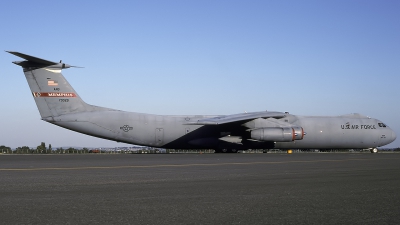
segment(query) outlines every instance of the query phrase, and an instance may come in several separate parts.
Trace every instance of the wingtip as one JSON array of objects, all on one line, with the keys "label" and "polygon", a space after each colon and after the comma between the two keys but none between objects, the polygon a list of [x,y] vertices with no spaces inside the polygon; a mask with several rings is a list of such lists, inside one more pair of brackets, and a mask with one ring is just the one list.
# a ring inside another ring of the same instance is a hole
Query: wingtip
[{"label": "wingtip", "polygon": [[19,52],[13,51],[9,51],[5,50],[5,52],[18,56]]}]

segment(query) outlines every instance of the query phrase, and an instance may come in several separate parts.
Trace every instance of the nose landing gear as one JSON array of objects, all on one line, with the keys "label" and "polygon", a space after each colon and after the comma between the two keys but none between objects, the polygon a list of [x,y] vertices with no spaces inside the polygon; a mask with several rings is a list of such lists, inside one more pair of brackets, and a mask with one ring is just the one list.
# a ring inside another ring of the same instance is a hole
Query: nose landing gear
[{"label": "nose landing gear", "polygon": [[371,148],[370,151],[372,153],[377,153],[378,151],[378,149],[376,148]]}]

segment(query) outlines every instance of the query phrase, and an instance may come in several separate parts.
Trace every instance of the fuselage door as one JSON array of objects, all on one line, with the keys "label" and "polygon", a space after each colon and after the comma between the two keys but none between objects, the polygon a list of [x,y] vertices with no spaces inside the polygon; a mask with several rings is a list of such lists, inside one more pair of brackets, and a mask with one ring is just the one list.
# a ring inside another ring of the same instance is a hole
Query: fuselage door
[{"label": "fuselage door", "polygon": [[190,128],[188,127],[186,127],[184,133],[185,135],[189,133],[190,133]]},{"label": "fuselage door", "polygon": [[156,145],[160,146],[161,145],[163,144],[163,140],[164,136],[163,128],[156,128],[155,133],[155,137]]}]

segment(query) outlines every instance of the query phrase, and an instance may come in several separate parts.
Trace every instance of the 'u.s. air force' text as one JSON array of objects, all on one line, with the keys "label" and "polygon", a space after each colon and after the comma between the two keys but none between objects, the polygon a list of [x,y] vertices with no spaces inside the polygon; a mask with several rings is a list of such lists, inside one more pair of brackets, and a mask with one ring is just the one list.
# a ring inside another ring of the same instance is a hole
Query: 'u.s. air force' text
[{"label": "'u.s. air force' text", "polygon": [[376,129],[375,125],[351,125],[347,124],[345,125],[341,125],[341,129]]}]

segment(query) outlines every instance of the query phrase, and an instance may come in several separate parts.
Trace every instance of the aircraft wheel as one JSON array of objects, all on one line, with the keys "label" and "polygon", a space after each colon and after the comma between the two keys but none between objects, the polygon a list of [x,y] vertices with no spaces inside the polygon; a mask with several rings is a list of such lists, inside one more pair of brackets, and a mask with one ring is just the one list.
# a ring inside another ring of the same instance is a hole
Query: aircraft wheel
[{"label": "aircraft wheel", "polygon": [[239,151],[236,149],[218,149],[217,151],[216,149],[214,153],[236,153]]},{"label": "aircraft wheel", "polygon": [[372,153],[377,153],[378,151],[378,149],[377,148],[373,148],[369,151]]}]

